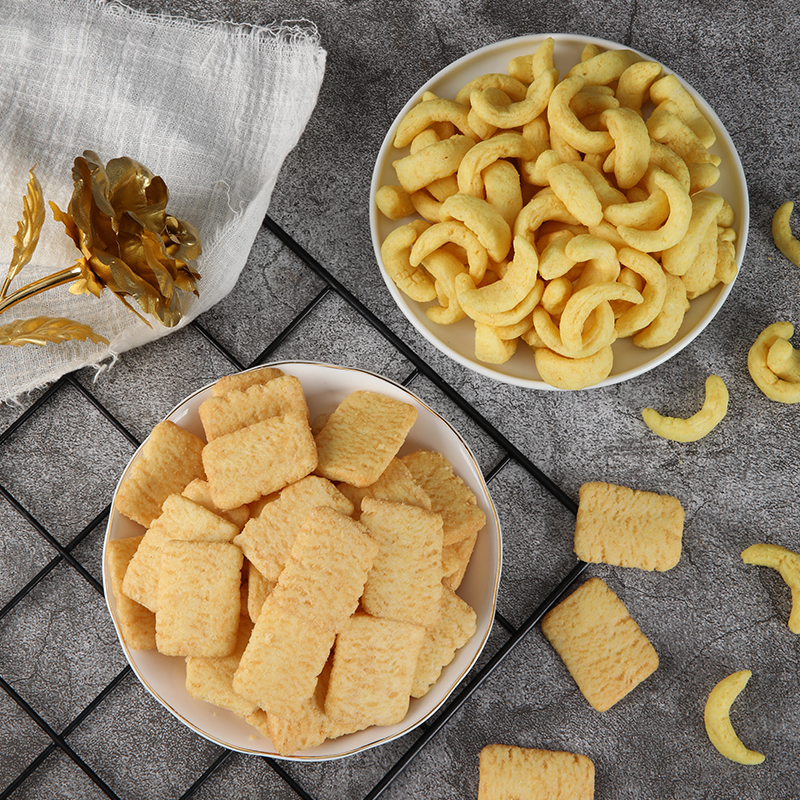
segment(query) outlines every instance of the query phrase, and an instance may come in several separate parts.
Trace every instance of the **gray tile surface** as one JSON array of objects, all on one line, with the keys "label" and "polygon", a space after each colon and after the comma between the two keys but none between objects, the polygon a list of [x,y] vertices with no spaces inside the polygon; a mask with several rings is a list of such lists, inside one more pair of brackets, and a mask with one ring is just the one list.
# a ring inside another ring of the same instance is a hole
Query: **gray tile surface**
[{"label": "gray tile surface", "polygon": [[[511,626],[521,625],[575,563],[571,547],[572,515],[513,459],[502,465],[503,449],[486,429],[493,427],[572,499],[584,481],[602,480],[678,496],[687,513],[681,564],[666,574],[590,566],[620,596],[660,654],[660,669],[617,707],[603,714],[593,713],[536,626],[387,789],[385,798],[477,798],[477,753],[490,742],[582,752],[596,762],[598,798],[739,798],[791,800],[800,796],[800,696],[797,637],[788,632],[789,592],[776,573],[743,565],[738,553],[753,541],[773,541],[800,550],[798,409],[767,401],[746,373],[747,349],[766,324],[784,318],[800,324],[800,273],[777,252],[770,237],[770,217],[781,201],[800,198],[797,115],[800,104],[800,9],[796,0],[697,2],[461,2],[264,2],[253,0],[134,0],[141,9],[262,24],[277,18],[307,17],[317,23],[329,60],[317,108],[301,141],[285,163],[270,206],[270,216],[473,408],[482,425],[425,376],[415,375],[412,361],[268,231],[261,230],[237,288],[193,326],[132,352],[98,375],[89,369],[60,384],[40,406],[41,392],[0,412],[0,796],[20,799],[104,797],[85,771],[58,749],[13,698],[29,704],[119,798],[181,798],[224,751],[181,726],[128,672],[99,588],[104,509],[137,442],[183,397],[236,367],[260,359],[306,359],[361,366],[404,382],[461,431],[487,474],[503,527],[505,564],[498,609]],[[647,375],[617,386],[571,394],[539,393],[493,382],[449,361],[419,336],[394,305],[375,264],[368,228],[368,190],[374,160],[386,129],[415,89],[449,62],[485,44],[520,34],[561,31],[611,39],[642,50],[680,74],[711,102],[738,147],[750,189],[751,225],[743,270],[726,305],[709,328],[679,355]],[[281,765],[306,795],[320,800],[365,797],[416,738],[413,734],[365,754],[326,764]],[[706,695],[719,678],[741,668],[755,675],[734,708],[734,719],[747,743],[767,754],[764,765],[747,768],[722,759],[706,739],[701,716]],[[726,421],[707,439],[684,445],[657,439],[644,428],[640,414],[645,405],[685,417],[698,407],[708,372],[721,374],[731,393]],[[265,759],[231,753],[191,797],[291,798],[299,795]],[[499,623],[480,663],[485,664],[510,635]],[[75,726],[74,719],[119,675],[118,681]],[[121,424],[118,429],[86,396],[88,392]]]}]

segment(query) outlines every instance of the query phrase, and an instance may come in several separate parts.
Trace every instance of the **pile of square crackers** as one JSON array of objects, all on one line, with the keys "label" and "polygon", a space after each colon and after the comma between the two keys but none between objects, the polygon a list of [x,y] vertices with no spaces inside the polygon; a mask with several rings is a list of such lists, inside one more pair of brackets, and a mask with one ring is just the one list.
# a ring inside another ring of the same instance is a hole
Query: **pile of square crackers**
[{"label": "pile of square crackers", "polygon": [[440,453],[427,450],[398,455],[418,415],[415,406],[371,391],[354,391],[322,417],[311,420],[301,381],[275,368],[263,368],[220,379],[198,409],[206,441],[169,421],[158,423],[129,469],[117,493],[115,509],[144,527],[144,534],[107,542],[107,557],[117,623],[126,645],[186,659],[186,687],[191,696],[232,711],[270,737],[278,754],[288,755],[372,726],[396,724],[406,716],[412,698],[424,696],[476,629],[476,613],[457,593],[486,517],[473,494]]}]

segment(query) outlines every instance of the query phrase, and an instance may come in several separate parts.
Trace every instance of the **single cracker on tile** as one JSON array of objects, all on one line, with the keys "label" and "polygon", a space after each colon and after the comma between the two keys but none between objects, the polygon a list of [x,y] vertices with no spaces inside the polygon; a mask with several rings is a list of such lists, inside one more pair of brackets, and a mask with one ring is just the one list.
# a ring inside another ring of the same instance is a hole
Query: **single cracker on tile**
[{"label": "single cracker on tile", "polygon": [[209,397],[200,404],[198,411],[206,436],[209,442],[223,435],[272,417],[277,417],[292,413],[301,413],[308,416],[308,410],[302,386],[299,380],[295,376],[285,375],[273,379],[266,383],[252,385],[243,390],[231,390],[220,396]]},{"label": "single cracker on tile", "polygon": [[427,510],[431,510],[431,500],[421,487],[415,482],[408,467],[398,458],[393,458],[385,470],[374,483],[366,487],[357,487],[344,483],[337,484],[338,489],[353,502],[355,510],[353,515],[358,518],[361,508],[361,500],[365,497],[369,497],[417,506]]},{"label": "single cracker on tile", "polygon": [[408,711],[413,680],[417,661],[425,634],[425,629],[410,623],[376,618],[362,612],[356,612],[337,637],[324,711],[333,722],[342,721],[353,731],[376,725],[391,725],[401,721]]},{"label": "single cracker on tile", "polygon": [[340,481],[358,487],[368,486],[378,479],[401,448],[417,417],[417,410],[410,404],[369,391],[359,390],[348,395],[331,414],[327,422],[315,438],[319,454],[318,474],[336,482]]},{"label": "single cracker on tile", "polygon": [[595,785],[595,768],[593,762],[585,756],[568,752],[553,751],[500,744],[491,744],[482,748],[479,759],[479,777],[478,800],[593,800]]},{"label": "single cracker on tile", "polygon": [[155,426],[121,484],[116,496],[115,507],[122,514],[147,528],[161,512],[162,503],[170,494],[179,493],[194,479],[205,477],[202,455],[204,444],[203,440],[166,419]]},{"label": "single cracker on tile", "polygon": [[325,506],[332,508],[347,516],[353,513],[353,503],[340,492],[332,482],[319,476],[309,475],[283,489],[273,501],[265,504],[258,515],[250,520],[235,540],[235,544],[241,547],[246,557],[257,566],[267,580],[277,581],[285,565],[302,521],[313,508]]},{"label": "single cracker on tile", "polygon": [[225,510],[220,509],[213,503],[207,481],[203,479],[195,479],[186,486],[182,493],[186,497],[236,525],[239,530],[243,528],[250,517],[251,511],[249,505],[242,505],[236,508]]},{"label": "single cracker on tile", "polygon": [[123,581],[130,561],[141,543],[143,536],[136,536],[123,539],[109,540],[106,546],[107,561],[109,569],[110,585],[115,602],[115,617],[119,625],[122,636],[127,645],[135,650],[147,650],[155,648],[155,616],[152,611],[128,597],[123,591]]},{"label": "single cracker on tile", "polygon": [[174,494],[166,498],[162,506],[162,513],[153,524],[166,531],[169,537],[176,540],[218,542],[231,542],[240,532],[238,527],[233,523],[196,502],[181,494]]},{"label": "single cracker on tile", "polygon": [[202,457],[213,502],[221,509],[228,509],[252,502],[267,494],[277,491],[311,473],[317,465],[317,449],[306,417],[301,414],[290,414],[285,416],[270,418],[217,438],[204,447]]},{"label": "single cracker on tile", "polygon": [[615,593],[600,578],[590,578],[543,617],[541,625],[543,633],[559,655],[587,701],[596,711],[606,711],[623,698],[658,668],[659,660],[656,651]]},{"label": "single cracker on tile", "polygon": [[289,558],[272,594],[274,599],[323,628],[335,633],[341,630],[357,608],[367,577],[380,547],[359,522],[329,507],[318,507],[311,510],[304,520],[296,536]]},{"label": "single cracker on tile", "polygon": [[304,703],[314,695],[318,679],[328,659],[334,643],[335,634],[318,626],[310,620],[277,602],[274,593],[265,600],[233,680],[234,691],[253,702],[263,710],[289,720],[301,712]]},{"label": "single cracker on tile", "polygon": [[248,617],[242,617],[239,622],[235,648],[229,656],[211,658],[191,656],[186,659],[186,687],[188,694],[194,698],[234,712],[243,718],[256,711],[258,706],[243,698],[233,690],[233,677],[250,637],[253,626]]},{"label": "single cracker on tile", "polygon": [[586,562],[602,563],[651,571],[665,571],[675,566],[681,557],[684,511],[680,503],[675,497],[600,482],[591,482],[581,485],[574,537],[574,550],[579,559]]},{"label": "single cracker on tile", "polygon": [[372,616],[413,623],[427,628],[435,625],[441,613],[442,581],[442,516],[416,506],[367,497],[362,500],[361,523],[380,546],[364,586],[361,602],[363,609]]},{"label": "single cracker on tile", "polygon": [[457,650],[464,646],[475,633],[477,626],[477,616],[475,611],[462,599],[451,590],[444,588],[440,602],[442,611],[435,626],[427,629],[415,671],[411,693],[412,697],[418,698],[424,696],[439,678],[444,667],[451,663]]},{"label": "single cracker on tile", "polygon": [[253,385],[264,384],[285,374],[281,369],[273,367],[261,367],[241,372],[228,375],[222,377],[216,381],[212,388],[212,394],[215,396],[221,396],[232,390],[244,390]]},{"label": "single cracker on tile", "polygon": [[486,523],[485,513],[477,506],[477,499],[472,491],[462,479],[456,475],[450,463],[442,454],[432,451],[416,451],[401,458],[402,462],[408,467],[414,479],[431,499],[431,510],[442,515],[444,530],[444,546],[450,545],[478,533]]},{"label": "single cracker on tile", "polygon": [[156,647],[163,655],[217,657],[230,655],[235,648],[241,608],[241,593],[240,588],[243,559],[240,549],[234,545],[226,543],[167,540],[161,546],[161,565],[158,584],[158,607],[156,611]]}]

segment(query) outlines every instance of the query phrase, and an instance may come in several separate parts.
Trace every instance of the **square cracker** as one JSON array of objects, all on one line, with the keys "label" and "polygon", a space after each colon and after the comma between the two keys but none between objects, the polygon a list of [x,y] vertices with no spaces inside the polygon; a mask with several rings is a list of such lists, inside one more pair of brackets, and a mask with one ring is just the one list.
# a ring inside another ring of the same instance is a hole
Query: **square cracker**
[{"label": "square cracker", "polygon": [[242,390],[236,389],[230,390],[221,396],[212,396],[201,403],[198,411],[208,442],[223,435],[271,417],[295,413],[308,415],[308,410],[302,386],[296,376],[284,375],[264,383],[254,384]]},{"label": "square cracker", "polygon": [[414,624],[376,618],[358,611],[352,618],[336,640],[328,690],[325,701],[325,713],[334,723],[338,720],[346,722],[350,730],[359,730],[372,725],[391,725],[403,720],[408,710],[412,684],[417,661],[426,629]]},{"label": "square cracker", "polygon": [[561,658],[586,699],[596,711],[605,711],[619,701],[656,670],[659,662],[656,651],[615,593],[600,578],[591,578],[583,584],[544,616],[541,625],[542,631]]},{"label": "square cracker", "polygon": [[442,454],[432,451],[418,451],[402,457],[402,461],[409,469],[414,479],[431,498],[431,510],[442,515],[444,530],[444,545],[447,546],[477,534],[485,524],[485,513],[477,506],[477,499],[472,491],[460,477],[456,475],[450,463]]},{"label": "square cracker", "polygon": [[591,800],[594,796],[595,770],[593,762],[585,756],[567,752],[551,751],[498,744],[490,744],[481,749],[479,764],[479,779],[478,800]]},{"label": "square cracker", "polygon": [[204,443],[201,439],[166,419],[154,427],[120,486],[116,496],[115,504],[118,511],[147,528],[160,513],[162,504],[169,495],[181,492],[193,479],[205,477],[202,455]]},{"label": "square cracker", "polygon": [[182,493],[186,497],[236,525],[239,530],[243,528],[250,516],[250,505],[243,505],[236,508],[225,510],[220,509],[213,503],[207,481],[203,479],[195,479],[186,486]]},{"label": "square cracker", "polygon": [[257,517],[252,518],[235,540],[235,544],[241,547],[246,557],[253,562],[268,580],[277,581],[285,565],[301,523],[308,513],[315,507],[328,506],[348,516],[353,512],[353,504],[328,480],[318,476],[310,475],[282,489],[276,498],[264,505]]},{"label": "square cracker", "polygon": [[574,550],[579,559],[586,562],[603,563],[646,570],[664,571],[676,566],[681,555],[684,512],[680,502],[673,497],[600,482],[592,482],[581,485],[574,537]]},{"label": "square cracker", "polygon": [[369,391],[361,390],[349,394],[331,414],[327,422],[316,437],[319,454],[318,474],[335,481],[345,482],[357,487],[369,486],[377,480],[400,449],[417,417],[417,410],[410,404]]},{"label": "square cracker", "polygon": [[367,578],[361,599],[362,608],[372,616],[409,622],[426,627],[434,626],[441,612],[442,582],[442,521],[439,515],[415,506],[367,497],[362,502],[361,522],[380,547]]},{"label": "square cracker", "polygon": [[137,549],[130,559],[122,583],[122,591],[128,597],[153,612],[157,611],[158,603],[158,586],[161,564],[161,556],[163,544],[171,539],[167,531],[159,527],[156,521],[145,533]]},{"label": "square cracker", "polygon": [[152,523],[166,532],[169,538],[190,541],[229,542],[241,532],[236,525],[196,502],[181,494],[172,494],[163,502],[161,515]]},{"label": "square cracker", "polygon": [[165,655],[217,657],[230,655],[235,648],[241,608],[241,593],[240,589],[243,558],[241,551],[233,544],[168,540],[163,543],[161,550],[161,565],[158,584],[158,608],[156,612],[156,642],[158,651]]},{"label": "square cracker", "polygon": [[311,621],[277,602],[274,593],[266,598],[233,680],[233,687],[235,691],[267,712],[289,719],[302,711],[303,704],[313,696],[319,676],[325,666],[335,639],[335,634],[316,625]]},{"label": "square cracker", "polygon": [[282,417],[273,417],[217,438],[204,447],[202,457],[213,502],[221,509],[229,509],[258,500],[262,496],[277,491],[311,473],[317,465],[317,451],[307,418],[301,414],[292,414]]},{"label": "square cracker", "polygon": [[132,649],[139,650],[155,649],[155,617],[152,611],[133,600],[123,593],[122,587],[125,573],[129,563],[144,537],[136,536],[123,539],[109,541],[106,548],[110,578],[110,584],[116,605],[116,619],[119,624],[123,639]]},{"label": "square cracker", "polygon": [[287,563],[272,594],[277,601],[329,631],[339,632],[357,608],[368,573],[380,547],[360,523],[329,507],[316,507],[308,514],[298,532]]},{"label": "square cracker", "polygon": [[212,389],[213,396],[221,396],[230,391],[235,390],[244,390],[253,385],[262,384],[266,383],[273,379],[281,376],[285,374],[281,369],[273,367],[262,367],[224,376],[217,380]]}]

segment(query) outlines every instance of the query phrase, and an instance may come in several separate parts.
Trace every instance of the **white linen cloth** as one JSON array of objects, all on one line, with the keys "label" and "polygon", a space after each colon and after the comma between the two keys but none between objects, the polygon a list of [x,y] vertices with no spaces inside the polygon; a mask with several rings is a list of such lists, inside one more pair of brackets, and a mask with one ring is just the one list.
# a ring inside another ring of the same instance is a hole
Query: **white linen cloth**
[{"label": "white linen cloth", "polygon": [[[65,211],[72,193],[72,162],[86,150],[96,151],[104,163],[115,157],[130,156],[164,179],[170,192],[167,212],[191,223],[199,230],[204,252],[197,261],[199,298],[181,292],[184,315],[181,326],[216,303],[232,289],[244,265],[267,208],[282,163],[299,138],[313,110],[324,75],[326,53],[313,23],[304,20],[257,27],[144,14],[118,3],[101,0],[0,0],[0,243],[0,285],[5,279],[31,167],[35,166],[45,197]],[[148,316],[151,329],[106,289],[101,298],[70,295],[67,286],[49,290],[0,314],[0,325],[37,316],[66,317],[88,325],[111,342],[109,347],[83,342],[0,347],[0,401],[14,400],[76,368],[111,361],[117,354],[174,331]],[[72,265],[80,254],[48,209],[40,241],[31,263],[14,279],[11,290]]]}]

